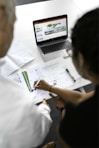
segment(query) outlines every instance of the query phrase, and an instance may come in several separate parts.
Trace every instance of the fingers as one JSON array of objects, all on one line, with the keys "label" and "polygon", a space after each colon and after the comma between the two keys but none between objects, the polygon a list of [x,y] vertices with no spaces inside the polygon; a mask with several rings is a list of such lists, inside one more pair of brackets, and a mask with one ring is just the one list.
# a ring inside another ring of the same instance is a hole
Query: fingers
[{"label": "fingers", "polygon": [[42,80],[37,80],[39,81],[34,81],[34,86],[33,84],[34,89],[38,88],[39,90],[40,82]]},{"label": "fingers", "polygon": [[48,104],[46,100],[47,99],[43,99],[42,103],[47,104]]},{"label": "fingers", "polygon": [[36,81],[35,80],[33,85],[36,86],[34,85],[38,82]]},{"label": "fingers", "polygon": [[37,81],[34,81],[33,87],[35,88],[33,89],[36,89],[35,84],[36,86]]},{"label": "fingers", "polygon": [[50,108],[49,104],[47,102],[45,98],[44,100],[43,98],[42,103],[46,105]]},{"label": "fingers", "polygon": [[44,80],[37,80],[39,81],[35,81],[34,84],[34,88],[37,89],[47,90],[48,92],[50,85]]}]

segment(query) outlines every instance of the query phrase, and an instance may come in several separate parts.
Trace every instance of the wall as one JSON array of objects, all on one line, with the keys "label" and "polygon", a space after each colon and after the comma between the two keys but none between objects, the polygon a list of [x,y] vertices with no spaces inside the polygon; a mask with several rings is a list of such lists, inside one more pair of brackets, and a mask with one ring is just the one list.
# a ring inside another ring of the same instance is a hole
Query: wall
[{"label": "wall", "polygon": [[21,5],[31,3],[39,2],[44,1],[49,1],[47,0],[16,0],[16,5]]}]

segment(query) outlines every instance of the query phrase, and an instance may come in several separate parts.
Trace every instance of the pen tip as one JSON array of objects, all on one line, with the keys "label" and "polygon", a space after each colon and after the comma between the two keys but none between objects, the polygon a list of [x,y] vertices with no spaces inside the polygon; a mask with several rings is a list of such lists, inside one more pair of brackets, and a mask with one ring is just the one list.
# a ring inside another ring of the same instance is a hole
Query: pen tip
[{"label": "pen tip", "polygon": [[67,68],[65,69],[68,73],[69,72]]},{"label": "pen tip", "polygon": [[35,90],[31,89],[31,93],[32,92]]}]

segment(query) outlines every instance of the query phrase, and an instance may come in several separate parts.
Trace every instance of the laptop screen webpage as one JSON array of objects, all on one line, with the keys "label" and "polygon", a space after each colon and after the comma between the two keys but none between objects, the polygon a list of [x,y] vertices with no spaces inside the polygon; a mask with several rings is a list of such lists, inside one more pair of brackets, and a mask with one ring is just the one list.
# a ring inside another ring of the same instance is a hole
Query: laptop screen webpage
[{"label": "laptop screen webpage", "polygon": [[67,19],[67,15],[61,15],[63,16],[59,16],[51,18],[50,18],[39,20],[33,22],[33,24],[35,35],[36,40],[37,44],[42,43],[49,41],[60,39],[65,38],[67,38],[68,34]]}]

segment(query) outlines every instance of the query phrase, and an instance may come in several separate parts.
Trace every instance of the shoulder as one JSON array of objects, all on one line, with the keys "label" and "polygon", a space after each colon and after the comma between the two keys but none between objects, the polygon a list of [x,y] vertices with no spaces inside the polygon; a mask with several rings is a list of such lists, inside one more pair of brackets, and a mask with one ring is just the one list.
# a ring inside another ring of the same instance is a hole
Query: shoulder
[{"label": "shoulder", "polygon": [[9,79],[4,77],[0,77],[0,91],[1,89],[0,98],[0,105],[1,103],[3,107],[1,107],[2,111],[6,113],[7,115],[7,110],[12,110],[13,113],[16,113],[16,110],[21,113],[21,112],[24,113],[24,111],[31,112],[28,110],[32,110],[36,112],[38,110],[36,106],[36,104],[35,106],[33,102],[34,96],[34,95],[30,93],[29,92],[24,90],[23,88],[13,81],[12,81]]},{"label": "shoulder", "polygon": [[18,101],[20,100],[21,102],[21,99],[24,99],[24,101],[26,97],[29,101],[29,97],[31,101],[32,98],[33,100],[33,95],[32,95],[27,91],[26,91],[18,84],[14,80],[10,80],[10,79],[6,77],[0,76],[0,89],[2,93],[0,94],[1,96],[0,97],[1,99],[0,100],[3,98],[9,100],[7,99],[11,99],[13,103],[14,100],[15,102],[15,98],[17,102]]}]

